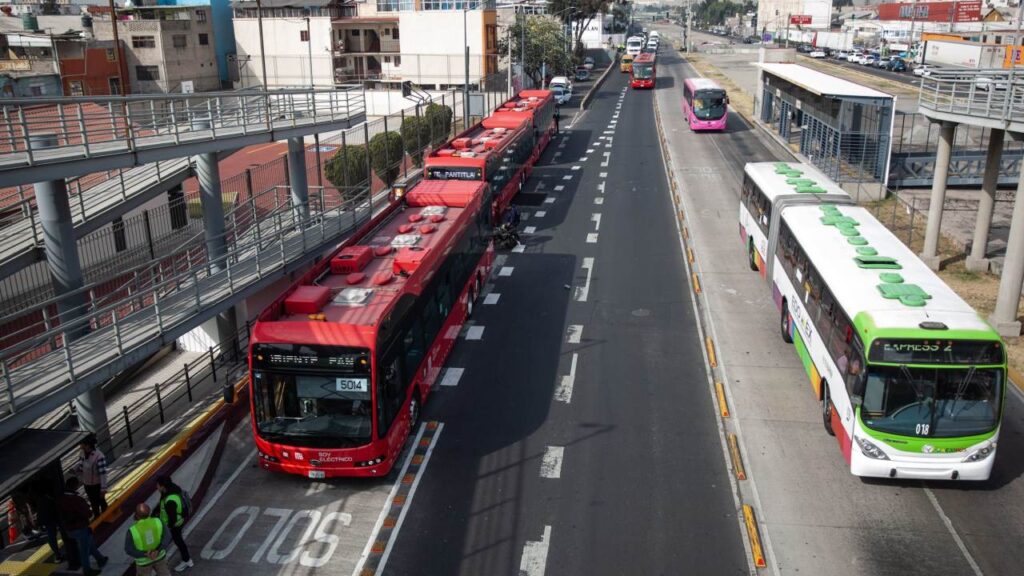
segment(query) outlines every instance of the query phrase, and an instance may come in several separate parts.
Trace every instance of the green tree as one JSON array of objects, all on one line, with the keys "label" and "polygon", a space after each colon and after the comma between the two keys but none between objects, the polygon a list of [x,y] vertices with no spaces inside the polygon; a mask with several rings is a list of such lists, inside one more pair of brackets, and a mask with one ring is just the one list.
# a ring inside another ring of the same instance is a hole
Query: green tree
[{"label": "green tree", "polygon": [[367,179],[366,147],[362,145],[347,145],[339,147],[335,153],[325,164],[325,175],[332,185],[339,188],[349,188],[363,185]]},{"label": "green tree", "polygon": [[564,22],[573,22],[573,46],[579,46],[584,32],[594,18],[600,14],[609,10],[609,0],[548,0],[547,9],[549,14],[557,14],[560,20]]},{"label": "green tree", "polygon": [[393,131],[386,131],[373,136],[370,141],[370,147],[371,163],[375,174],[388,186],[392,184],[399,173],[404,152],[402,137],[400,133]]},{"label": "green tree", "polygon": [[431,103],[424,109],[423,118],[425,119],[430,132],[430,144],[435,145],[445,142],[447,140],[451,130],[453,112],[452,108],[446,105],[435,103]]},{"label": "green tree", "polygon": [[400,128],[401,136],[405,151],[413,160],[417,167],[422,166],[423,156],[423,152],[426,147],[431,144],[431,127],[428,121],[425,117],[417,116],[409,116],[404,119]]},{"label": "green tree", "polygon": [[[562,24],[552,17],[532,16],[525,19],[525,62],[524,71],[533,81],[535,85],[541,85],[542,79],[541,71],[545,66],[549,74],[568,74],[572,68],[572,59],[567,50],[566,41]],[[522,62],[522,42],[523,22],[521,20],[512,26],[511,43],[505,39],[499,40],[499,52],[506,56],[511,49],[513,62]]]}]

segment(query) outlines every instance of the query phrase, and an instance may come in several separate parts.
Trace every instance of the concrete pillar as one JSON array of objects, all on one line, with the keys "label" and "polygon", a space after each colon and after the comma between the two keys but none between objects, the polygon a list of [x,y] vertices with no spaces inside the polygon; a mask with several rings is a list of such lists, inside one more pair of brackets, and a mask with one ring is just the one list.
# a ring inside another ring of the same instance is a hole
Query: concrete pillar
[{"label": "concrete pillar", "polygon": [[223,269],[226,265],[223,259],[227,252],[225,233],[225,220],[218,162],[216,153],[204,153],[197,157],[196,168],[200,191],[200,197],[203,216],[205,243],[213,272]]},{"label": "concrete pillar", "polygon": [[965,262],[967,270],[975,272],[987,272],[989,268],[989,261],[986,257],[988,239],[993,213],[1005,132],[1000,129],[991,129],[982,187],[976,219],[971,251]]},{"label": "concrete pillar", "polygon": [[287,161],[292,203],[296,218],[302,222],[306,221],[309,217],[308,184],[304,142],[302,137],[288,138],[288,146]]},{"label": "concrete pillar", "polygon": [[[34,189],[47,263],[55,295],[60,297],[76,291],[85,285],[78,253],[66,184],[62,178],[34,184]],[[102,390],[98,387],[81,394],[76,400],[76,410],[81,428],[96,435],[101,441],[107,437],[107,418]],[[84,315],[88,301],[86,292],[80,291],[74,295],[61,298],[58,305],[58,313],[62,324],[67,325]],[[30,136],[32,148],[38,150],[56,146],[56,138],[51,134]],[[64,331],[65,345],[79,338],[87,332],[87,327],[82,325]]]},{"label": "concrete pillar", "polygon": [[1011,221],[1011,225],[995,310],[989,318],[990,324],[1004,337],[1020,337],[1021,323],[1018,319],[1017,312],[1024,280],[1024,178],[1021,178],[1018,184]]},{"label": "concrete pillar", "polygon": [[952,122],[942,121],[941,126],[937,151],[924,245],[924,249],[921,255],[922,260],[932,269],[937,271],[940,267],[940,258],[938,254],[938,247],[944,201],[956,124]]}]

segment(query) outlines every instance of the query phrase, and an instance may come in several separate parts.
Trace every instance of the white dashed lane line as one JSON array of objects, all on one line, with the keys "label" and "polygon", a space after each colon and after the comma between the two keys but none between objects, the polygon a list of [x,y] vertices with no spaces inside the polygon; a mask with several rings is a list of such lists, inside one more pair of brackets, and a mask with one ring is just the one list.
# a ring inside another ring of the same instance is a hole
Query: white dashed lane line
[{"label": "white dashed lane line", "polygon": [[458,368],[450,367],[445,370],[445,373],[440,383],[441,386],[452,387],[457,386],[464,373],[464,368]]}]

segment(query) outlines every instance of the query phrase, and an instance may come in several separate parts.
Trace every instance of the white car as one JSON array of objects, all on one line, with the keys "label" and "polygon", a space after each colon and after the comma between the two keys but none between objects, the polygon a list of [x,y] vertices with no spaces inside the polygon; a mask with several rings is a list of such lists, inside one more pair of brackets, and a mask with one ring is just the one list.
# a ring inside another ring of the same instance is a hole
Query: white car
[{"label": "white car", "polygon": [[583,66],[588,70],[592,70],[594,68],[595,62],[594,58],[592,57],[586,57],[583,62]]},{"label": "white car", "polygon": [[821,50],[816,50],[809,53],[809,57],[819,59],[826,58],[826,55],[827,56],[825,52]]},{"label": "white car", "polygon": [[848,58],[848,62],[858,64],[863,64],[867,58],[867,54],[859,53],[854,53]]},{"label": "white car", "polygon": [[548,85],[549,89],[553,89],[556,87],[560,87],[567,91],[571,93],[573,85],[569,78],[565,76],[554,76]]},{"label": "white car", "polygon": [[847,61],[851,54],[849,51],[843,50],[841,51],[840,51],[835,55],[836,59],[840,60]]},{"label": "white car", "polygon": [[921,76],[925,77],[930,75],[932,71],[932,67],[928,65],[918,65],[913,68],[913,74],[917,76]]},{"label": "white car", "polygon": [[572,96],[571,88],[567,89],[561,85],[557,85],[550,88],[558,105],[563,105],[567,103],[571,100]]}]

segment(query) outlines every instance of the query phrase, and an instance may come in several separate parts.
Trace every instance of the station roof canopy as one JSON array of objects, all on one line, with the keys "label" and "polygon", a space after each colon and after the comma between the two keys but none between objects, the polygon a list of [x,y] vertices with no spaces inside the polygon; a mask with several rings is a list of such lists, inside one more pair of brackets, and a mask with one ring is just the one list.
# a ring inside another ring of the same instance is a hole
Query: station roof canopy
[{"label": "station roof canopy", "polygon": [[838,98],[876,98],[893,99],[892,95],[821,72],[798,64],[780,63],[761,63],[757,65],[763,70],[817,95]]}]

